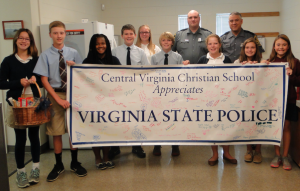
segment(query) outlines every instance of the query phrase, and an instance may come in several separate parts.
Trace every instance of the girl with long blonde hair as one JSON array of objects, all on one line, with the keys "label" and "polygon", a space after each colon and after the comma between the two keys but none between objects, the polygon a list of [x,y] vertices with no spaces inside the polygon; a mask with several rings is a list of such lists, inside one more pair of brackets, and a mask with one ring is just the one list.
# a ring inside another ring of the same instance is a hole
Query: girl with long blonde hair
[{"label": "girl with long blonde hair", "polygon": [[149,64],[151,60],[151,56],[161,51],[161,50],[157,45],[153,44],[152,39],[151,30],[149,26],[147,25],[143,25],[139,27],[138,32],[138,36],[137,40],[136,45],[137,46],[141,48],[145,51]]}]

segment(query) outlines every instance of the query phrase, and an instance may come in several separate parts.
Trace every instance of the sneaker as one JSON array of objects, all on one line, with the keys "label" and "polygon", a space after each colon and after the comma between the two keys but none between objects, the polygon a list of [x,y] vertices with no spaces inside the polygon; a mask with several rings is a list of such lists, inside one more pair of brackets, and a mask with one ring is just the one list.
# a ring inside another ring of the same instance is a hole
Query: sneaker
[{"label": "sneaker", "polygon": [[288,157],[282,157],[283,167],[284,170],[291,170],[292,168],[290,163],[288,159]]},{"label": "sneaker", "polygon": [[172,146],[172,156],[179,156],[180,154],[179,146]]},{"label": "sneaker", "polygon": [[99,163],[97,165],[96,163],[96,167],[99,169],[104,170],[107,168],[105,163]]},{"label": "sneaker", "polygon": [[161,146],[154,146],[153,153],[153,155],[157,156],[161,156]]},{"label": "sneaker", "polygon": [[47,178],[48,183],[49,182],[52,182],[56,180],[59,176],[60,174],[64,172],[64,167],[63,165],[59,165],[55,164],[53,169],[49,174]]},{"label": "sneaker", "polygon": [[253,160],[253,152],[251,151],[247,151],[247,152],[244,157],[245,162],[252,162]]},{"label": "sneaker", "polygon": [[18,187],[23,188],[29,187],[30,185],[28,181],[26,172],[19,172],[21,173],[17,173],[16,181],[18,186]]},{"label": "sneaker", "polygon": [[82,177],[87,175],[87,172],[85,168],[81,166],[81,163],[79,162],[74,162],[76,163],[71,163],[70,167],[72,172],[74,172],[77,176]]},{"label": "sneaker", "polygon": [[107,168],[111,169],[115,167],[114,166],[115,164],[111,161],[107,161],[105,164]]},{"label": "sneaker", "polygon": [[113,159],[116,155],[120,154],[120,147],[118,146],[112,146],[110,150],[109,151],[108,157],[110,160],[114,160]]},{"label": "sneaker", "polygon": [[275,156],[273,160],[271,162],[270,166],[274,168],[278,168],[282,161],[281,160],[281,156]]},{"label": "sneaker", "polygon": [[254,152],[253,160],[253,164],[254,163],[258,164],[262,162],[262,157],[261,153]]},{"label": "sneaker", "polygon": [[37,183],[39,182],[40,169],[38,168],[33,169],[35,170],[32,169],[30,173],[29,182],[30,183],[34,183],[32,184]]},{"label": "sneaker", "polygon": [[144,151],[141,146],[133,146],[132,149],[132,153],[136,154],[139,158],[145,158],[146,156],[145,152]]}]

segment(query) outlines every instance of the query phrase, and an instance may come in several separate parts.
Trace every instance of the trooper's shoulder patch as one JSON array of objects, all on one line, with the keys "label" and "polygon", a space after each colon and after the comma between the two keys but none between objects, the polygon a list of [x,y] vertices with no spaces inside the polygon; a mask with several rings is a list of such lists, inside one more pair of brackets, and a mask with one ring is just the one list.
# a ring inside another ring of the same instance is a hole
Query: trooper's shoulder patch
[{"label": "trooper's shoulder patch", "polygon": [[199,29],[207,32],[211,34],[213,33],[207,29],[199,27],[201,28]]},{"label": "trooper's shoulder patch", "polygon": [[223,35],[219,36],[224,38],[230,31],[227,31],[229,32],[225,32]]},{"label": "trooper's shoulder patch", "polygon": [[[180,31],[186,31],[188,28],[185,28],[181,30]],[[179,32],[179,31],[178,31]]]}]

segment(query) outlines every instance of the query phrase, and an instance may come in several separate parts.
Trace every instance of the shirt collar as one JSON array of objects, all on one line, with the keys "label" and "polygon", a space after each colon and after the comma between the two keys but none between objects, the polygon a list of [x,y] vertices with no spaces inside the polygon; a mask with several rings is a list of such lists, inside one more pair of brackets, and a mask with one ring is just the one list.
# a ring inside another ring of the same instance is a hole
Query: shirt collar
[{"label": "shirt collar", "polygon": [[33,59],[32,56],[30,56],[25,60],[24,60],[18,56],[17,52],[15,55],[15,56],[20,62],[24,63],[29,62],[29,60]]},{"label": "shirt collar", "polygon": [[240,33],[236,36],[231,32],[233,31],[230,31],[228,36],[229,38],[233,37],[244,36],[245,32],[244,34],[244,31],[242,27]]},{"label": "shirt collar", "polygon": [[[58,52],[59,49],[55,48],[52,44],[51,48],[53,51]],[[61,50],[63,50],[64,53],[65,51],[65,44]]]},{"label": "shirt collar", "polygon": [[221,55],[219,57],[215,58],[211,57],[209,53],[207,53],[207,58],[212,60],[221,59],[223,58],[223,53],[221,53]]},{"label": "shirt collar", "polygon": [[[201,34],[200,25],[198,29],[194,34],[198,33]],[[188,28],[188,32],[186,33],[194,33],[189,29],[191,28]]]},{"label": "shirt collar", "polygon": [[[136,46],[133,44],[130,46],[129,46],[131,50]],[[127,50],[127,47],[129,47],[125,44],[121,45]]]},{"label": "shirt collar", "polygon": [[167,54],[170,56],[170,54],[174,51],[171,50],[167,53],[165,53],[162,49],[162,52],[164,55]]}]

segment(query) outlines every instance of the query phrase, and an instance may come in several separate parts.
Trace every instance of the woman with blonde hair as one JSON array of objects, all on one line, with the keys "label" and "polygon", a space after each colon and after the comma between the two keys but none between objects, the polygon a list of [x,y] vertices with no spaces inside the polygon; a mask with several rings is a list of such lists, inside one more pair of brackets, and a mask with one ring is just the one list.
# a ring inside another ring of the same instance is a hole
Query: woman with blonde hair
[{"label": "woman with blonde hair", "polygon": [[141,48],[145,51],[149,64],[151,60],[151,56],[161,51],[161,50],[157,45],[153,44],[152,40],[151,31],[150,27],[147,25],[142,25],[141,27],[140,25],[138,32],[138,36],[136,44],[136,46]]}]

